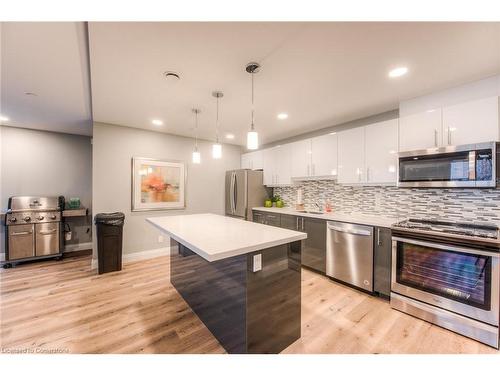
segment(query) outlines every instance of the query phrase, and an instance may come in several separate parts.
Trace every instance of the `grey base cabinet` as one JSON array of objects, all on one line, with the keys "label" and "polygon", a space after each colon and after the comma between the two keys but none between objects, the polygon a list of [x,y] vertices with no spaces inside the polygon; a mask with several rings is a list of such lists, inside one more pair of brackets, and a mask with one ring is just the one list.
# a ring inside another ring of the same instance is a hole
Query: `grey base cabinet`
[{"label": "grey base cabinet", "polygon": [[283,228],[300,231],[307,233],[307,238],[304,242],[304,245],[302,251],[302,265],[306,266],[322,273],[326,272],[326,220],[312,218],[289,215],[281,215],[281,227]]},{"label": "grey base cabinet", "polygon": [[376,227],[374,234],[374,291],[389,298],[391,289],[391,276],[392,254],[392,238],[391,229]]},{"label": "grey base cabinet", "polygon": [[253,222],[257,222],[263,224],[279,227],[281,226],[280,216],[282,216],[280,214],[270,213],[254,212],[253,215]]}]

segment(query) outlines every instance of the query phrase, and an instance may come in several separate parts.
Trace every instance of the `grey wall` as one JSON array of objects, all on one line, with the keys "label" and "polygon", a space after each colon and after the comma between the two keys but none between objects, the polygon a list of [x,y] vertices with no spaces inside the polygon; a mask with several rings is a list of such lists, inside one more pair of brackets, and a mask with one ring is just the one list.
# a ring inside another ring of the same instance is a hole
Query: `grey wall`
[{"label": "grey wall", "polygon": [[[125,214],[123,249],[124,254],[168,247],[168,237],[163,244],[158,242],[159,232],[144,220],[148,217],[207,212],[224,214],[224,178],[226,170],[240,168],[240,146],[223,145],[223,158],[215,161],[211,157],[211,143],[202,141],[198,143],[203,161],[198,165],[192,165],[191,159],[194,143],[194,139],[160,133],[94,122],[93,139],[93,213],[121,211]],[[187,164],[186,209],[178,210],[131,212],[131,157],[144,157],[158,159],[184,160]]]},{"label": "grey wall", "polygon": [[[66,197],[80,197],[83,206],[90,207],[92,199],[92,148],[91,137],[0,126],[1,135],[0,140],[0,165],[1,169],[0,180],[0,212],[6,212],[9,197],[16,195],[42,195],[53,196],[62,195]],[[73,239],[69,244],[91,243],[90,222],[86,219],[76,218],[69,221],[73,232]],[[5,250],[4,228],[1,224],[1,253]]]}]

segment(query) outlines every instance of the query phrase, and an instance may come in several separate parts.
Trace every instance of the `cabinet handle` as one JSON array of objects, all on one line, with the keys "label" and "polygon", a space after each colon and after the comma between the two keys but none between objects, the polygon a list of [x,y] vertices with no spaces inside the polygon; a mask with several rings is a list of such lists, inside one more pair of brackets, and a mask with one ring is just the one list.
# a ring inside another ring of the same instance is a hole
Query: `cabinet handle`
[{"label": "cabinet handle", "polygon": [[310,176],[310,166],[308,163],[307,168],[307,176]]},{"label": "cabinet handle", "polygon": [[32,234],[32,231],[25,231],[23,232],[14,232],[10,235],[13,236],[18,236]]},{"label": "cabinet handle", "polygon": [[450,145],[452,144],[451,137],[451,129],[448,125],[448,144]]},{"label": "cabinet handle", "polygon": [[304,218],[301,218],[302,224],[302,231],[304,231]]},{"label": "cabinet handle", "polygon": [[358,176],[358,182],[361,182],[361,178],[362,170],[361,168],[357,168]]},{"label": "cabinet handle", "polygon": [[377,228],[377,245],[380,246],[382,245],[380,235],[380,228]]},{"label": "cabinet handle", "polygon": [[434,129],[434,135],[435,147],[439,146],[438,145],[438,133],[437,129]]},{"label": "cabinet handle", "polygon": [[368,166],[366,169],[367,179],[367,181],[370,181],[370,169]]},{"label": "cabinet handle", "polygon": [[298,232],[299,228],[299,218],[297,215],[296,220],[296,229]]},{"label": "cabinet handle", "polygon": [[39,234],[46,235],[54,233],[58,230],[55,229],[51,229],[53,230],[44,231],[40,231]]}]

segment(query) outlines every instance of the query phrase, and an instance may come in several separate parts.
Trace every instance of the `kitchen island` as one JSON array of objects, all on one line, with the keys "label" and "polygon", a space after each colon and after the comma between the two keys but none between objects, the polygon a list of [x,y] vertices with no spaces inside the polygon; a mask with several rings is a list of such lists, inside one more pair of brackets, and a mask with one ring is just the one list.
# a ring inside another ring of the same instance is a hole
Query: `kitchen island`
[{"label": "kitchen island", "polygon": [[302,241],[308,236],[304,233],[213,214],[195,214],[147,218],[149,222],[170,237],[170,272],[171,282],[191,308],[218,340],[228,353],[278,353],[299,338],[301,333],[301,257]]}]

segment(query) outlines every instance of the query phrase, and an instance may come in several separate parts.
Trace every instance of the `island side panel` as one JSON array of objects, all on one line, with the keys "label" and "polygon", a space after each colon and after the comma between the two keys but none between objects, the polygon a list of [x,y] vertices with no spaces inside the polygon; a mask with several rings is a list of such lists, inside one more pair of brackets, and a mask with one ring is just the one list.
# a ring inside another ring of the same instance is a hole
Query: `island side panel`
[{"label": "island side panel", "polygon": [[[301,262],[302,240],[287,244],[273,247],[260,251],[248,254],[247,289],[247,346],[248,353],[278,353],[300,338],[301,334]],[[253,272],[253,255],[262,254],[262,271]]]},{"label": "island side panel", "polygon": [[246,289],[247,267],[247,254],[213,262],[209,262],[171,238],[170,259],[171,282],[183,298],[225,349],[229,353],[247,353],[246,332]]}]

